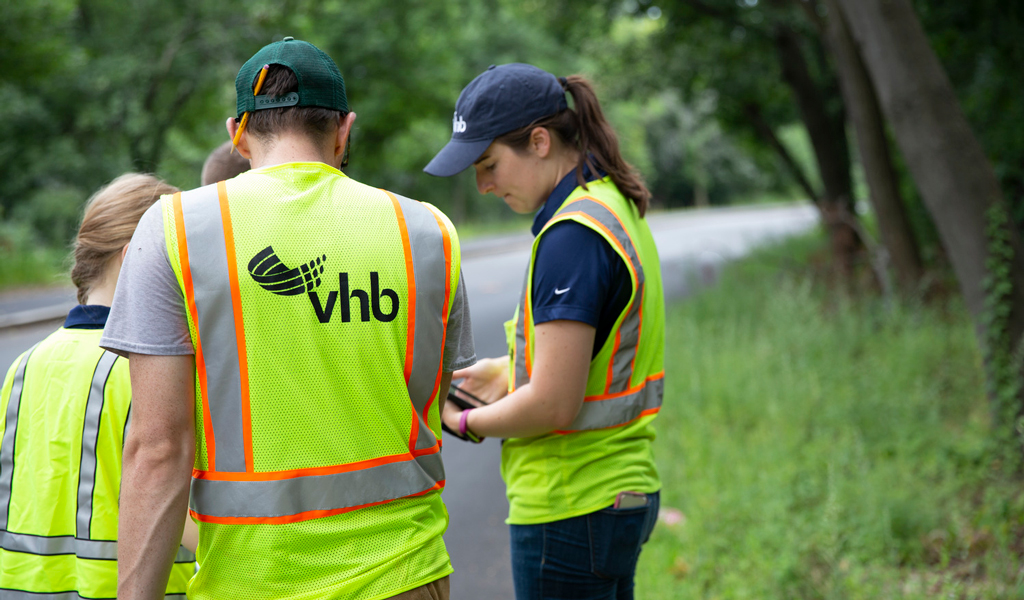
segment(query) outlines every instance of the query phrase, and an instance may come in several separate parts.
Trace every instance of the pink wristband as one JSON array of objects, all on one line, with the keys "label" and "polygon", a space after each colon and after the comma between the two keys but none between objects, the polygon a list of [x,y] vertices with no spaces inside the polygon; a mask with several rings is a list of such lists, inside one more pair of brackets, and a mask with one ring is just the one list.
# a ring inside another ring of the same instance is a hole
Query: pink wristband
[{"label": "pink wristband", "polygon": [[466,409],[461,412],[459,424],[459,434],[464,437],[466,436],[467,432],[467,420],[469,412],[474,409]]}]

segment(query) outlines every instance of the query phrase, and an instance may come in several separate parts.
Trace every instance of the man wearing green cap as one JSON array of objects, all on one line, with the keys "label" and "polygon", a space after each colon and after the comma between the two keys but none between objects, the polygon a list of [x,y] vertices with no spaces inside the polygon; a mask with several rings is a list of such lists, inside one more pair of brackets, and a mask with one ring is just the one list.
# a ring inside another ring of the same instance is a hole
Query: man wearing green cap
[{"label": "man wearing green cap", "polygon": [[241,68],[236,81],[238,112],[226,125],[239,153],[252,162],[252,170],[229,180],[165,198],[143,217],[126,255],[102,347],[130,357],[134,405],[125,444],[119,532],[119,598],[161,598],[186,509],[199,526],[199,570],[188,586],[188,598],[268,598],[447,599],[450,564],[442,538],[448,519],[441,497],[445,478],[440,455],[440,408],[453,372],[475,362],[457,235],[449,220],[434,207],[353,181],[342,173],[355,114],[349,110],[343,78],[331,58],[309,43],[286,38],[262,49]]}]

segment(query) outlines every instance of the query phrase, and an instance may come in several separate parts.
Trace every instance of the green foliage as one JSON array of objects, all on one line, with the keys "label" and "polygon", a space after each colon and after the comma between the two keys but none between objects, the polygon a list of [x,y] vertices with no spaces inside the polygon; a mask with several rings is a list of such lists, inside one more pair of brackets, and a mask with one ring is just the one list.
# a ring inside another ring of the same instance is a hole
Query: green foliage
[{"label": "green foliage", "polygon": [[1024,122],[1024,104],[1019,100],[1024,94],[1024,79],[1020,75],[1020,67],[1024,62],[1024,4],[1010,0],[978,0],[967,2],[916,0],[914,4],[923,25],[939,58],[948,74],[971,126],[985,150],[1001,183],[1015,221],[1019,227],[1024,227],[1024,146],[1021,142],[1021,129]]},{"label": "green foliage", "polygon": [[1010,329],[1010,320],[1013,310],[1013,287],[1012,272],[1014,255],[1011,240],[1011,221],[1005,204],[995,203],[987,211],[986,237],[988,241],[988,256],[986,260],[985,303],[981,321],[984,332],[984,359],[987,375],[986,381],[989,395],[992,399],[998,438],[1008,443],[1009,457],[1019,460],[1021,443],[1012,443],[1012,439],[1024,436],[1024,422],[1023,409],[1019,406],[1021,389],[1021,369],[1024,358],[1024,340],[1013,340]]},{"label": "green foliage", "polygon": [[82,3],[44,1],[5,3],[0,35],[5,41],[0,72],[0,105],[5,114],[0,123],[0,206],[8,216],[31,224],[49,242],[67,243],[72,234],[83,202],[95,189],[126,171],[154,171],[178,186],[193,187],[198,181],[198,165],[169,170],[161,169],[171,132],[179,132],[177,150],[190,144],[211,148],[224,136],[221,116],[230,113],[215,106],[250,47],[270,37],[265,25],[287,13],[287,3],[225,1],[212,3],[190,0],[169,3],[152,0],[138,0],[127,10],[123,2],[96,0]]},{"label": "green foliage", "polygon": [[695,204],[723,204],[740,195],[769,187],[770,181],[724,132],[714,115],[717,99],[716,95],[709,92],[696,97],[690,105],[685,104],[676,90],[668,90],[651,98],[646,104],[644,129],[650,154],[649,183],[655,200],[668,207]]},{"label": "green foliage", "polygon": [[0,222],[0,290],[24,285],[64,283],[62,265],[65,253],[39,243],[33,231],[25,223],[11,222]]},{"label": "green foliage", "polygon": [[663,480],[662,509],[680,509],[686,520],[672,527],[661,522],[641,555],[636,595],[647,599],[726,598],[735,599],[1020,598],[1024,591],[1020,570],[1024,524],[1024,499],[1018,481],[988,442],[992,432],[981,363],[968,316],[961,305],[899,306],[886,313],[877,299],[848,297],[817,285],[805,266],[823,252],[821,239],[807,238],[762,252],[726,270],[717,287],[672,309],[668,321],[665,403],[658,420],[655,450]]},{"label": "green foliage", "polygon": [[[71,239],[84,201],[95,189],[127,170],[151,171],[182,188],[197,187],[201,165],[209,151],[225,139],[224,119],[235,114],[233,78],[242,62],[264,43],[289,35],[314,42],[334,56],[346,78],[351,105],[357,114],[349,172],[355,178],[439,205],[458,222],[497,220],[509,215],[501,201],[479,198],[472,173],[440,180],[420,171],[450,135],[450,115],[460,89],[492,63],[527,61],[558,74],[584,73],[594,80],[608,115],[620,133],[627,159],[639,165],[653,182],[672,181],[663,203],[689,202],[685,181],[700,176],[717,202],[757,186],[763,177],[714,125],[707,110],[637,94],[636,79],[651,81],[660,70],[654,40],[660,28],[658,19],[612,11],[588,2],[445,2],[318,0],[226,0],[222,2],[136,0],[129,9],[114,0],[28,0],[4,5],[0,28],[0,108],[0,207],[7,219],[28,227],[42,244],[61,248]],[[687,140],[686,161],[653,161],[670,149],[647,134],[680,114],[691,120],[672,134]],[[695,132],[700,144],[687,139]]]}]

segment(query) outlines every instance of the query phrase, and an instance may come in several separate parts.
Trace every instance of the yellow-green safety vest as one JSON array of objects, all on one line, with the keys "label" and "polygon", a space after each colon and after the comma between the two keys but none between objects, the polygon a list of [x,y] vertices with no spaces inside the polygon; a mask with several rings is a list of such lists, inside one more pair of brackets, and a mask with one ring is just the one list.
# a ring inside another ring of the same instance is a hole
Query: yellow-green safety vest
[{"label": "yellow-green safety vest", "polygon": [[[60,329],[19,357],[8,372],[0,392],[3,432],[0,442],[0,598],[32,600],[115,598],[117,582],[117,525],[123,442],[129,423],[131,393],[127,361],[98,347],[102,329]],[[184,598],[187,583],[195,570],[195,556],[180,546],[166,590],[168,598]]]},{"label": "yellow-green safety vest", "polygon": [[442,538],[448,519],[440,494],[444,486],[439,405],[444,342],[460,270],[459,243],[452,223],[434,207],[360,184],[323,163],[291,163],[253,170],[236,178],[162,199],[168,256],[182,290],[195,357],[197,451],[189,507],[199,527],[200,570],[190,585],[189,598],[385,598],[444,577],[452,571]]},{"label": "yellow-green safety vest", "polygon": [[575,189],[535,238],[521,301],[512,320],[505,323],[510,355],[509,392],[529,383],[533,367],[534,330],[532,303],[532,282],[537,249],[542,237],[554,224],[570,220],[582,224],[602,236],[624,262],[631,277],[632,291],[628,304],[616,320],[608,338],[591,361],[583,405],[569,429],[529,438],[509,438],[502,447],[502,472],[510,505],[509,524],[537,524],[579,516],[610,506],[620,491],[656,492],[661,486],[650,445],[655,435],[651,424],[662,404],[664,367],[664,302],[658,253],[649,228],[632,202],[623,196],[608,177]]}]

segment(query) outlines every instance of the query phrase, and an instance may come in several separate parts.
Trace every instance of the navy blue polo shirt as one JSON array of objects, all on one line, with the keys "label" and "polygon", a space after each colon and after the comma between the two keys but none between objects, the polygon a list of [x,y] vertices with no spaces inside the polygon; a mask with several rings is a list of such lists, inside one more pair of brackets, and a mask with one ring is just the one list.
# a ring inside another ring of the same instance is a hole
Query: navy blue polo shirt
[{"label": "navy blue polo shirt", "polygon": [[[570,320],[586,323],[596,328],[593,358],[607,340],[617,318],[628,304],[632,291],[632,283],[626,264],[601,235],[588,227],[574,221],[562,221],[546,231],[538,246],[534,265],[532,295],[533,320],[535,324],[558,320]],[[536,215],[531,228],[535,237],[554,215],[565,200],[577,187],[575,169],[558,183]],[[586,169],[584,175],[587,182],[597,179]]]},{"label": "navy blue polo shirt", "polygon": [[110,311],[110,307],[99,305],[76,305],[68,314],[63,326],[67,329],[75,328],[84,329],[103,329],[107,320]]}]

